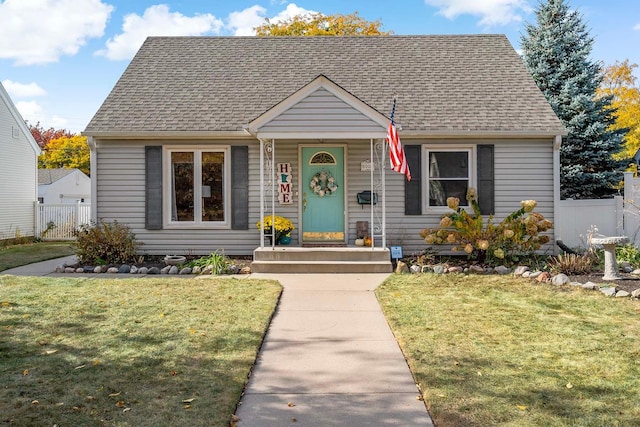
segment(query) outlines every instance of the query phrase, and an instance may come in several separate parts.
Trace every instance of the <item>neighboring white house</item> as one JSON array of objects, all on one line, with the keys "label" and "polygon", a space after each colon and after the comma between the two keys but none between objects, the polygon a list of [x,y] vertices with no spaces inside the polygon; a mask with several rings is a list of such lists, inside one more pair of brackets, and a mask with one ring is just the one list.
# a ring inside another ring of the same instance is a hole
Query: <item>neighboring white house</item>
[{"label": "neighboring white house", "polygon": [[38,169],[38,200],[40,203],[51,204],[64,203],[62,204],[86,203],[90,203],[91,199],[91,179],[84,173],[76,168],[66,169],[62,168],[56,169]]},{"label": "neighboring white house", "polygon": [[4,88],[0,82],[0,240],[34,235],[35,219],[34,203],[37,197],[37,158],[41,151],[21,116]]}]

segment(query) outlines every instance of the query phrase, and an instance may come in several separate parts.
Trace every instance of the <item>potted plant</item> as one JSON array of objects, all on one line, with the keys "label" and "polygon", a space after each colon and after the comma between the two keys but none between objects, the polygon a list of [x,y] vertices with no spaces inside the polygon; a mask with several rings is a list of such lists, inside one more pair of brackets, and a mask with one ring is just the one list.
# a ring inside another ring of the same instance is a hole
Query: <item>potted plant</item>
[{"label": "potted plant", "polygon": [[290,234],[295,228],[291,220],[282,216],[272,215],[266,215],[256,225],[259,230],[263,229],[265,236],[269,236],[270,242],[280,243],[283,237],[288,237],[288,242],[284,244],[288,244],[291,239]]}]

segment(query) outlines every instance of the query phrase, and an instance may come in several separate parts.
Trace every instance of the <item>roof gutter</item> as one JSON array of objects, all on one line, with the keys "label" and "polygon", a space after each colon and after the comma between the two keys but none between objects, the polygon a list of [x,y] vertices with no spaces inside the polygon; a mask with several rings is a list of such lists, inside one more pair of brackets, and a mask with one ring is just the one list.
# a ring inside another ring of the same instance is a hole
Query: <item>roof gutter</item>
[{"label": "roof gutter", "polygon": [[92,137],[96,139],[152,139],[156,140],[160,139],[164,140],[175,139],[220,139],[224,138],[229,139],[244,139],[251,135],[242,129],[241,131],[167,131],[117,132],[105,132],[95,131],[97,132],[87,131],[81,133],[84,136]]}]

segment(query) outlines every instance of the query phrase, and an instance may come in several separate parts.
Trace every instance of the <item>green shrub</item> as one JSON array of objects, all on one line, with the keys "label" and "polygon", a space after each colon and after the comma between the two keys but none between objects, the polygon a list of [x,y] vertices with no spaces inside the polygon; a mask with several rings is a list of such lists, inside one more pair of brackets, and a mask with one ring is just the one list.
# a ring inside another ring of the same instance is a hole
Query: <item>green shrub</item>
[{"label": "green shrub", "polygon": [[186,265],[192,268],[198,266],[203,270],[212,265],[212,270],[211,274],[217,275],[218,274],[223,274],[227,272],[232,262],[225,256],[223,251],[219,250],[214,252],[207,256],[191,261]]},{"label": "green shrub", "polygon": [[549,259],[549,266],[551,271],[555,274],[563,273],[569,275],[577,275],[588,274],[591,272],[592,268],[597,261],[597,256],[594,256],[594,252],[587,252],[583,254],[570,254],[566,253],[558,255]]},{"label": "green shrub", "polygon": [[80,263],[111,264],[118,264],[131,262],[135,262],[136,252],[140,245],[136,240],[135,235],[128,226],[121,224],[116,221],[112,222],[106,222],[102,221],[97,224],[94,223],[82,225],[74,234],[76,238],[75,246],[76,250],[76,255]]},{"label": "green shrub", "polygon": [[534,200],[526,200],[521,202],[521,208],[508,216],[498,224],[494,224],[492,214],[485,220],[481,214],[475,189],[470,188],[467,194],[467,199],[470,203],[472,210],[471,214],[459,205],[460,199],[453,197],[447,198],[447,205],[453,212],[442,217],[439,227],[432,229],[424,229],[420,234],[427,244],[450,244],[454,252],[460,250],[464,251],[471,260],[491,263],[495,262],[504,263],[517,262],[521,256],[529,255],[540,249],[542,245],[550,241],[550,236],[540,234],[552,228],[553,224],[539,213],[533,211],[538,203]]},{"label": "green shrub", "polygon": [[640,264],[640,249],[633,244],[628,244],[624,245],[616,246],[616,256],[618,261],[625,261],[636,266]]}]

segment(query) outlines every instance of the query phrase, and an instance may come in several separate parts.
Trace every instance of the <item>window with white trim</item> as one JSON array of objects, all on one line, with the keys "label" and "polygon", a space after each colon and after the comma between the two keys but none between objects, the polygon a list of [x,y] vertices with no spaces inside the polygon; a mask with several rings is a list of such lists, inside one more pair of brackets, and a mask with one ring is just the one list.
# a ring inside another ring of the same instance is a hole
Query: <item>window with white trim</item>
[{"label": "window with white trim", "polygon": [[472,147],[459,147],[445,146],[441,147],[425,146],[426,184],[426,208],[432,208],[447,207],[447,198],[456,196],[460,201],[460,206],[469,206],[466,198],[467,190],[474,185],[474,152]]},{"label": "window with white trim", "polygon": [[227,188],[230,156],[228,147],[218,148],[176,148],[166,148],[165,155],[165,215],[169,225],[225,225],[228,217],[229,205]]}]

